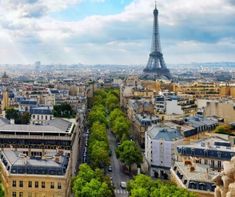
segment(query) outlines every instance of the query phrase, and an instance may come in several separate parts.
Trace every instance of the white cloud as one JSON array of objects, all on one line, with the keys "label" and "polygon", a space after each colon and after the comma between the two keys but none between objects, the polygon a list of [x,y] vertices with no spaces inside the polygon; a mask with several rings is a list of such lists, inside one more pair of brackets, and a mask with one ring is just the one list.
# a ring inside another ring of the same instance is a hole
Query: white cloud
[{"label": "white cloud", "polygon": [[[76,5],[85,0],[10,0],[0,0],[0,12],[4,13],[0,17],[0,25],[2,34],[6,34],[11,42],[1,39],[0,44],[4,43],[4,58],[0,62],[12,62],[11,51],[18,51],[15,60],[22,62],[32,62],[38,59],[47,62],[54,62],[73,63],[77,62],[94,63],[145,63],[147,58],[151,43],[152,14],[153,4],[153,0],[135,0],[130,4],[119,14],[102,16],[89,16],[81,20],[75,21],[62,21],[51,17],[50,13],[58,12],[72,5]],[[235,60],[229,53],[225,54],[226,47],[230,47],[230,53],[234,53],[235,25],[233,21],[235,14],[235,8],[233,1],[221,0],[166,0],[159,2],[161,36],[162,40],[162,46],[167,62],[204,61],[214,61],[213,54],[216,54],[217,60]],[[105,0],[91,0],[102,3]],[[65,52],[66,56],[61,55]]]}]

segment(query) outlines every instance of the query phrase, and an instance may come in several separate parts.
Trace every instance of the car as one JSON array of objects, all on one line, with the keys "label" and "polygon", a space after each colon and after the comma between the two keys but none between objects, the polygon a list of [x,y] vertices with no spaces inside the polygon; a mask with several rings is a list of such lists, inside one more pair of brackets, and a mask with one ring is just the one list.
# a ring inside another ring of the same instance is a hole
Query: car
[{"label": "car", "polygon": [[123,181],[120,183],[120,187],[123,189],[126,189],[127,187],[127,183]]},{"label": "car", "polygon": [[112,166],[111,165],[108,167],[108,171],[111,172],[112,172]]},{"label": "car", "polygon": [[85,155],[83,158],[83,162],[86,163],[87,159]]}]

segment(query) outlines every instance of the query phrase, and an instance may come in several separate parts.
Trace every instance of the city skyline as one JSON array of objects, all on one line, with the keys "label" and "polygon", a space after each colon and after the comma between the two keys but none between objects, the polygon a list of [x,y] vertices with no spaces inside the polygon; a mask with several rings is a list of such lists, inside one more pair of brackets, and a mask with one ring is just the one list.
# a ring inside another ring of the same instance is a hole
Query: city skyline
[{"label": "city skyline", "polygon": [[[39,60],[47,64],[65,63],[68,64],[76,63],[93,64],[146,64],[151,43],[152,29],[152,11],[154,7],[154,0],[124,0],[120,1],[104,0],[74,0],[67,2],[60,0],[55,3],[49,0],[10,0],[6,2],[0,1],[0,10],[3,14],[0,17],[0,63],[32,63]],[[234,53],[235,49],[235,38],[234,34],[235,30],[233,19],[235,15],[235,5],[233,1],[219,0],[198,0],[197,2],[185,0],[169,0],[158,2],[162,48],[167,64],[198,62],[235,61]]]}]

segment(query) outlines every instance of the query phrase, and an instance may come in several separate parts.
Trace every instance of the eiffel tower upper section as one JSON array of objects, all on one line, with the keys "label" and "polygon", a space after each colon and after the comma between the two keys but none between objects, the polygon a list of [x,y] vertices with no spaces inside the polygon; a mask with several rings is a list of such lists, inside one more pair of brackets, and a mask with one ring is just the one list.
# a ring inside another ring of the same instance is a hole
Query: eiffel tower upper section
[{"label": "eiffel tower upper section", "polygon": [[151,53],[150,53],[148,62],[146,67],[144,70],[144,74],[146,77],[147,78],[156,78],[167,77],[165,78],[170,79],[172,78],[170,73],[166,66],[161,49],[160,40],[159,28],[158,17],[159,12],[155,3],[155,8],[153,12],[154,18],[153,31],[152,44]]}]

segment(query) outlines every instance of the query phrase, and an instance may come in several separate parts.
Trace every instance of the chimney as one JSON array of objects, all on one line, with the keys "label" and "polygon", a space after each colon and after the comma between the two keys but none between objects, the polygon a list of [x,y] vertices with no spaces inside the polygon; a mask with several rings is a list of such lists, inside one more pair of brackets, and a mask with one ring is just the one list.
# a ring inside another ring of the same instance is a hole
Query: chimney
[{"label": "chimney", "polygon": [[177,130],[181,132],[181,128],[182,130],[181,126],[177,126]]}]

